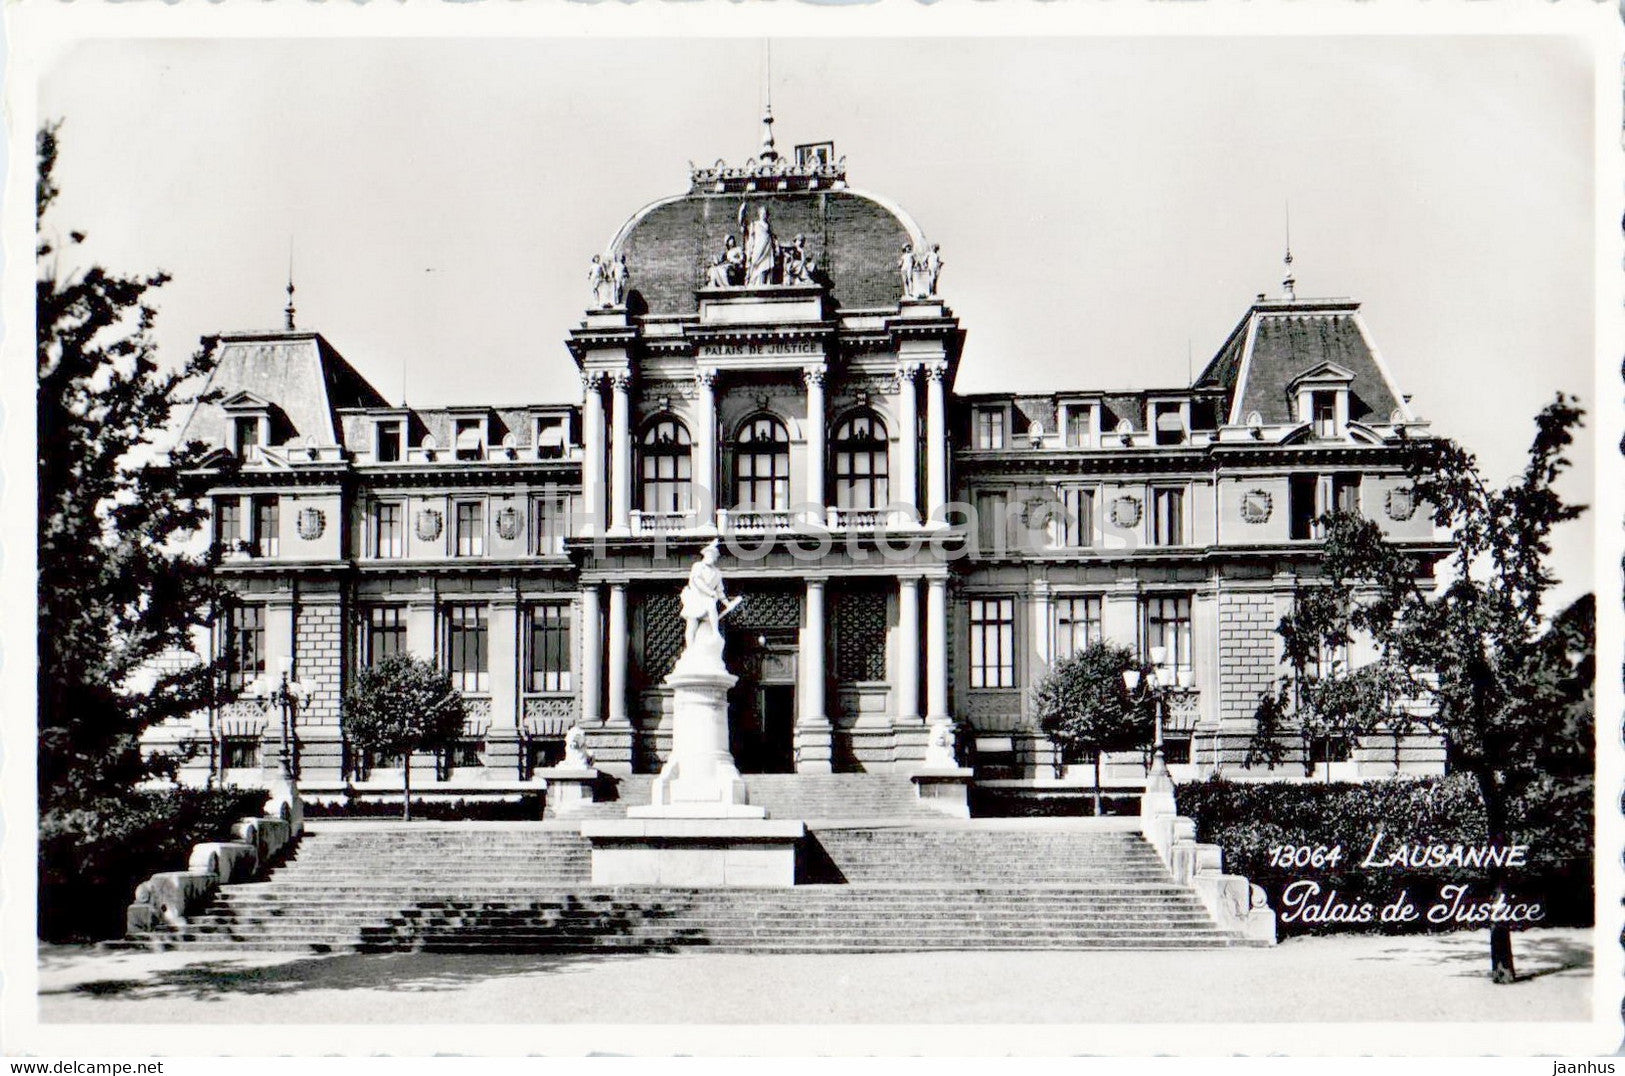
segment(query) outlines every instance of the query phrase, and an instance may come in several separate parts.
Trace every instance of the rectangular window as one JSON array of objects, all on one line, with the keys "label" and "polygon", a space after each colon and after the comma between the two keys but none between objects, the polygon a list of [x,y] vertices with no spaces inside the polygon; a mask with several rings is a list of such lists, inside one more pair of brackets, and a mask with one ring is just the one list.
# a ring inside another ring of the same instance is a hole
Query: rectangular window
[{"label": "rectangular window", "polygon": [[389,656],[406,653],[406,619],[404,610],[396,606],[375,606],[366,611],[366,619],[363,624],[362,661],[369,666],[376,666]]},{"label": "rectangular window", "polygon": [[487,612],[485,606],[453,606],[448,608],[446,616],[446,667],[456,689],[462,693],[485,694],[489,688],[488,665],[488,629]]},{"label": "rectangular window", "polygon": [[486,441],[486,422],[482,419],[474,418],[455,419],[454,428],[454,455],[457,460],[475,461],[483,459]]},{"label": "rectangular window", "polygon": [[1054,604],[1054,659],[1059,660],[1070,656],[1102,640],[1102,599],[1098,596],[1083,596],[1057,599]]},{"label": "rectangular window", "polygon": [[1169,735],[1164,738],[1164,760],[1167,765],[1189,765],[1192,760],[1192,737],[1188,735]]},{"label": "rectangular window", "polygon": [[1338,435],[1336,419],[1336,392],[1315,391],[1311,395],[1313,432],[1315,437],[1323,439],[1334,439]]},{"label": "rectangular window", "polygon": [[1155,435],[1155,444],[1160,445],[1182,445],[1186,439],[1186,426],[1182,405],[1177,403],[1160,403],[1155,405],[1153,419]]},{"label": "rectangular window", "polygon": [[260,742],[257,736],[234,736],[224,736],[222,744],[222,766],[226,769],[237,769],[258,768],[260,764]]},{"label": "rectangular window", "polygon": [[1158,671],[1171,676],[1190,672],[1192,655],[1191,618],[1191,598],[1187,596],[1159,596],[1146,599],[1146,643],[1145,660],[1153,660],[1152,649],[1160,647],[1164,651]]},{"label": "rectangular window", "polygon": [[372,534],[374,555],[380,558],[399,558],[404,556],[404,507],[398,503],[378,503],[373,506]]},{"label": "rectangular window", "polygon": [[1091,409],[1087,407],[1072,406],[1067,409],[1065,436],[1066,447],[1091,447],[1092,441]]},{"label": "rectangular window", "polygon": [[1152,544],[1158,546],[1176,546],[1185,545],[1183,504],[1184,489],[1154,489],[1151,496],[1152,506]]},{"label": "rectangular window", "polygon": [[455,503],[455,555],[459,557],[482,556],[485,551],[485,533],[483,515],[483,503],[475,501]]},{"label": "rectangular window", "polygon": [[997,555],[1008,551],[1008,499],[1005,491],[993,492],[980,492],[976,494],[975,503],[977,518],[978,551],[984,555]]},{"label": "rectangular window", "polygon": [[399,421],[379,421],[375,428],[375,461],[380,462],[399,462],[403,457],[403,424]]},{"label": "rectangular window", "polygon": [[249,448],[260,444],[261,420],[255,415],[254,417],[238,417],[234,419],[233,425],[236,453],[240,456],[246,455]]},{"label": "rectangular window", "polygon": [[983,450],[1002,449],[1005,444],[1005,412],[1001,409],[983,408],[975,410],[975,448]]},{"label": "rectangular window", "polygon": [[1009,688],[1015,685],[1014,631],[1014,598],[976,598],[970,600],[970,688]]},{"label": "rectangular window", "polygon": [[274,495],[258,497],[254,499],[254,545],[256,555],[260,557],[276,557],[279,551],[279,498]]},{"label": "rectangular window", "polygon": [[563,458],[567,450],[568,433],[563,416],[556,418],[538,418],[536,425],[536,440],[538,458]]},{"label": "rectangular window", "polygon": [[235,496],[215,498],[215,540],[219,548],[225,552],[236,552],[240,543],[243,539],[243,525],[241,499]]},{"label": "rectangular window", "polygon": [[542,556],[558,556],[563,554],[565,549],[564,541],[572,533],[573,519],[573,500],[568,495],[539,498],[534,504],[536,541],[535,554]]},{"label": "rectangular window", "polygon": [[568,608],[562,605],[551,604],[534,606],[530,612],[529,690],[533,692],[562,692],[572,690],[571,665],[570,617]]},{"label": "rectangular window", "polygon": [[1074,487],[1062,489],[1062,545],[1073,548],[1084,548],[1092,546],[1095,533],[1095,489]]},{"label": "rectangular window", "polygon": [[1360,493],[1361,477],[1357,474],[1334,475],[1331,480],[1331,506],[1334,511],[1341,513],[1356,514],[1360,513]]},{"label": "rectangular window", "polygon": [[240,690],[265,673],[266,666],[265,608],[258,605],[233,605],[227,609],[224,641],[227,683],[234,689]]},{"label": "rectangular window", "polygon": [[1310,742],[1310,763],[1315,765],[1345,763],[1353,758],[1353,744],[1349,737],[1340,735],[1323,735],[1313,737]]}]

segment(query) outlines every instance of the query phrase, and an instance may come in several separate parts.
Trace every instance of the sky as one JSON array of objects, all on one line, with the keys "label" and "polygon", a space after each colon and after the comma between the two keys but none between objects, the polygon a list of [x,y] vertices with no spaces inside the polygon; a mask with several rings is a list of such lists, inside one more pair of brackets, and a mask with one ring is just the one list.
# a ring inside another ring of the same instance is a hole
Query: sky
[{"label": "sky", "polygon": [[[1562,389],[1594,407],[1593,86],[1589,49],[1575,38],[1484,36],[774,40],[770,78],[779,147],[833,139],[853,185],[899,202],[943,252],[942,292],[968,334],[957,386],[962,391],[1148,387],[1188,384],[1261,291],[1279,294],[1288,218],[1298,295],[1355,297],[1394,377],[1435,432],[1461,440],[1498,482],[1518,469],[1538,406]],[[77,258],[129,272],[163,268],[175,278],[159,295],[159,345],[177,362],[207,333],[280,326],[291,253],[299,327],[318,330],[388,397],[423,405],[576,400],[580,389],[564,340],[583,315],[588,261],[641,205],[686,190],[688,162],[742,161],[756,151],[766,66],[764,41],[642,38],[557,40],[94,40],[71,49],[39,84],[41,116],[63,119],[56,229],[90,234]],[[1590,523],[1560,533],[1555,563],[1567,598],[1591,587]],[[1588,438],[1566,492],[1585,502],[1594,478]]]}]

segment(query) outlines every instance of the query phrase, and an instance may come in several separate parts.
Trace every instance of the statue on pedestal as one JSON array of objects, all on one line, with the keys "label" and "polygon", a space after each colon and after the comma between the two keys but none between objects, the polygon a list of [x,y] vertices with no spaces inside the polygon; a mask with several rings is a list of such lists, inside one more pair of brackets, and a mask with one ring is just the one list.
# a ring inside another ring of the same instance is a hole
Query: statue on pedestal
[{"label": "statue on pedestal", "polygon": [[702,549],[700,558],[691,569],[688,582],[680,593],[680,613],[685,623],[685,655],[694,648],[702,627],[709,626],[710,637],[714,638],[719,662],[721,646],[720,619],[742,602],[742,598],[729,598],[725,591],[722,574],[717,565],[720,555],[720,542],[714,539]]},{"label": "statue on pedestal", "polygon": [[584,770],[593,768],[593,758],[586,748],[586,731],[579,725],[573,725],[565,736],[565,751],[562,763],[564,769]]},{"label": "statue on pedestal", "polygon": [[604,309],[613,305],[613,287],[610,267],[600,255],[593,255],[589,269],[589,283],[592,294],[592,301],[595,309]]},{"label": "statue on pedestal", "polygon": [[929,251],[925,254],[921,262],[921,266],[925,279],[924,296],[935,296],[938,292],[938,280],[943,262],[941,257],[939,244],[932,244]]},{"label": "statue on pedestal", "polygon": [[629,271],[625,253],[619,253],[607,268],[611,305],[619,307],[625,304],[629,280]]}]

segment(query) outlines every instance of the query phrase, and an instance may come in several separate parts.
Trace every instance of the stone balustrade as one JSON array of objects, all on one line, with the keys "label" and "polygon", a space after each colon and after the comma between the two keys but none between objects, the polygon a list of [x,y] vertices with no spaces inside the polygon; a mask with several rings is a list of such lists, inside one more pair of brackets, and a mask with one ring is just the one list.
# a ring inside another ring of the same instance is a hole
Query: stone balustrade
[{"label": "stone balustrade", "polygon": [[1141,802],[1141,824],[1143,833],[1170,871],[1176,883],[1190,886],[1220,929],[1238,933],[1244,940],[1272,944],[1276,942],[1276,915],[1269,907],[1265,891],[1242,876],[1223,874],[1223,854],[1219,845],[1197,843],[1194,820],[1177,814],[1172,783],[1166,778],[1151,778]]}]

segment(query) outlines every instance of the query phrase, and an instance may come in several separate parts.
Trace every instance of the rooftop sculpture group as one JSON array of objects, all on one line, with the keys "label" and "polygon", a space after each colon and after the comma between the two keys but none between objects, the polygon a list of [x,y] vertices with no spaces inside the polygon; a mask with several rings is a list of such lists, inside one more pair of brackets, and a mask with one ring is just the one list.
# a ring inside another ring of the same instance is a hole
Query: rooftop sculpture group
[{"label": "rooftop sculpture group", "polygon": [[607,256],[594,255],[589,268],[589,282],[594,309],[606,309],[625,305],[629,276],[626,255],[620,252],[612,259]]},{"label": "rooftop sculpture group", "polygon": [[924,299],[936,296],[938,289],[938,280],[943,262],[941,257],[939,244],[932,244],[928,250],[918,253],[912,245],[905,245],[900,252],[899,265],[903,296],[912,299]]},{"label": "rooftop sculpture group", "polygon": [[723,251],[712,258],[705,272],[705,287],[756,287],[815,283],[817,258],[806,250],[806,236],[798,233],[790,243],[779,243],[773,232],[767,204],[759,205],[754,219],[748,219],[748,206],[742,203],[737,212],[743,243],[732,234],[725,236]]}]

